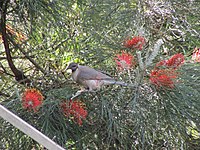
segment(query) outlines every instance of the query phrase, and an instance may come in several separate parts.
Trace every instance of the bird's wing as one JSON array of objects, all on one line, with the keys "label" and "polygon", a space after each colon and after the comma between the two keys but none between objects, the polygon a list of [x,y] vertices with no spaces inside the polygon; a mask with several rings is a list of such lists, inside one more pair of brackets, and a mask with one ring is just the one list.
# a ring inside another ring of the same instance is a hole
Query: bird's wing
[{"label": "bird's wing", "polygon": [[113,78],[105,74],[94,69],[87,66],[83,66],[79,65],[78,70],[79,70],[79,74],[77,75],[77,79],[82,80],[114,80]]}]

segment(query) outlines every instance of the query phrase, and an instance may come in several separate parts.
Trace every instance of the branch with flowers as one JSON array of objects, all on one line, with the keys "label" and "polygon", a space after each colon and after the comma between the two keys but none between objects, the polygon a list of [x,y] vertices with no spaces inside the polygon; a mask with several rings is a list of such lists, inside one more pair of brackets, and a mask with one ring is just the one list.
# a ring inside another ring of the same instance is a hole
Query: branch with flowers
[{"label": "branch with flowers", "polygon": [[[121,150],[132,149],[198,149],[200,145],[200,78],[199,19],[199,6],[196,1],[188,1],[182,4],[177,0],[172,2],[163,0],[156,1],[120,1],[116,2],[110,1],[97,1],[93,3],[89,1],[82,2],[61,0],[55,1],[35,1],[31,3],[25,0],[19,1],[12,1],[4,0],[0,5],[3,6],[1,10],[2,18],[8,18],[2,20],[0,30],[1,57],[6,58],[3,44],[7,45],[8,55],[11,61],[1,60],[0,73],[0,92],[1,104],[63,147],[67,149],[117,149]],[[69,98],[81,87],[70,79],[70,75],[66,72],[63,77],[61,70],[71,61],[89,66],[96,69],[106,72],[117,80],[136,86],[132,87],[116,85],[105,86],[100,90],[94,93],[84,93],[72,100]],[[0,120],[0,149],[44,149],[41,145],[4,120]],[[31,81],[29,85],[19,84],[12,78],[18,74],[24,77],[19,71],[24,72]],[[2,10],[6,3],[8,12]]]},{"label": "branch with flowers", "polygon": [[[39,116],[41,123],[43,132],[50,135],[50,137],[63,135],[61,136],[64,140],[71,138],[73,139],[72,145],[67,145],[70,147],[88,138],[85,138],[94,132],[103,138],[111,138],[108,140],[120,139],[124,143],[127,139],[121,135],[134,136],[136,137],[135,141],[143,142],[139,138],[144,129],[147,133],[143,135],[147,141],[150,136],[152,139],[152,132],[157,136],[162,132],[177,132],[177,136],[182,133],[182,137],[187,138],[191,129],[198,133],[199,121],[195,116],[199,116],[198,112],[199,108],[198,101],[199,91],[191,87],[195,82],[186,83],[184,78],[185,74],[184,69],[188,69],[184,54],[178,53],[161,60],[157,57],[164,43],[162,39],[157,40],[151,50],[148,50],[145,44],[147,40],[141,36],[137,36],[123,43],[123,50],[114,57],[115,66],[119,77],[126,82],[127,80],[137,85],[135,89],[125,88],[114,86],[107,87],[95,93],[87,93],[79,97],[79,99],[70,100],[71,93],[74,93],[71,86],[55,90],[46,91],[44,97],[40,91],[32,88],[25,90],[22,96],[22,106],[29,112]],[[198,49],[195,50],[192,56],[192,61],[198,64]],[[77,134],[83,138],[77,141],[76,137],[72,138],[70,134]],[[176,138],[174,135],[169,141],[169,145],[173,145]],[[156,126],[159,128],[152,131],[148,131],[147,124],[150,129]],[[162,135],[162,139],[165,140],[170,137]],[[59,144],[64,145],[63,141],[56,140]],[[104,129],[102,133],[96,131],[102,128]],[[102,134],[106,131],[109,136],[107,137]],[[80,134],[86,130],[86,136]],[[180,128],[176,128],[176,122],[179,124]],[[188,134],[183,134],[183,129]],[[198,76],[195,81],[199,81]],[[166,125],[170,127],[166,128],[165,129]],[[187,90],[189,86],[190,91]],[[191,121],[193,125],[191,127]]]}]

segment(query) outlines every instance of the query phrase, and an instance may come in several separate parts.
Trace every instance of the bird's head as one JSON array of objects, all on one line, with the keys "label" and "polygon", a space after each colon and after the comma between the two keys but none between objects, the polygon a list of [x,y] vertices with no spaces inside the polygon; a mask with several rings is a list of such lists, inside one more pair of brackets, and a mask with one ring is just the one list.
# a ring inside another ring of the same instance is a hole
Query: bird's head
[{"label": "bird's head", "polygon": [[70,69],[72,70],[72,72],[76,71],[77,67],[78,69],[78,64],[73,62],[69,64],[67,68],[67,70]]}]

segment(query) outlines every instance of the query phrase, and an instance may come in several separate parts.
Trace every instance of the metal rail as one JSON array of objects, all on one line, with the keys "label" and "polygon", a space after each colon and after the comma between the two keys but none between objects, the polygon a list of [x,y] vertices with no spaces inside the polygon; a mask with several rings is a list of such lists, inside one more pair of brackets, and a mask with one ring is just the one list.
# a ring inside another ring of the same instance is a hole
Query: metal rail
[{"label": "metal rail", "polygon": [[29,136],[40,144],[44,146],[46,148],[50,150],[66,150],[60,146],[53,141],[49,138],[43,134],[35,128],[26,122],[10,111],[1,105],[0,106],[0,117],[1,117],[12,124],[14,126]]}]

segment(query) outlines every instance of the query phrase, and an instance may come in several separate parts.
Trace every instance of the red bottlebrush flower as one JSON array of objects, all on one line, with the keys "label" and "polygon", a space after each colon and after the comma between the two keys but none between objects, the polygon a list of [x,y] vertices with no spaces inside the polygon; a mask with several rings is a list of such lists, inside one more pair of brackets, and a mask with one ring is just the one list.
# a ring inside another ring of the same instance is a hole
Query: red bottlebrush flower
[{"label": "red bottlebrush flower", "polygon": [[32,109],[36,112],[37,111],[39,106],[41,105],[44,98],[41,93],[41,92],[36,89],[32,88],[30,89],[26,89],[22,96],[22,100],[23,106],[25,109]]},{"label": "red bottlebrush flower", "polygon": [[158,70],[153,70],[150,75],[150,79],[151,83],[157,86],[157,87],[161,87],[174,88],[175,82],[176,82],[175,79],[177,78],[177,74],[176,70],[172,69],[162,69]]},{"label": "red bottlebrush flower", "polygon": [[195,48],[192,56],[192,60],[196,62],[200,62],[200,48]]},{"label": "red bottlebrush flower", "polygon": [[145,41],[144,37],[140,36],[136,36],[134,37],[130,40],[128,40],[124,42],[124,46],[127,48],[134,48],[140,50],[142,50],[144,43],[145,45]]},{"label": "red bottlebrush flower", "polygon": [[178,67],[182,64],[184,63],[184,55],[180,53],[174,55],[169,59],[167,60],[166,65],[170,67],[173,67],[174,69]]},{"label": "red bottlebrush flower", "polygon": [[179,53],[180,54],[177,54],[173,55],[170,59],[166,60],[163,60],[159,62],[156,64],[156,68],[162,66],[164,67],[176,69],[178,67],[182,64],[184,63],[184,55],[183,55]]},{"label": "red bottlebrush flower", "polygon": [[163,60],[161,61],[156,64],[156,68],[162,66],[166,66],[167,64],[167,60]]},{"label": "red bottlebrush flower", "polygon": [[119,54],[116,55],[115,61],[120,71],[121,70],[126,70],[130,69],[133,65],[134,56],[133,56],[130,54],[124,52],[123,51],[121,55]]},{"label": "red bottlebrush flower", "polygon": [[85,110],[85,107],[83,103],[79,101],[75,100],[75,101],[70,100],[70,101],[65,102],[61,104],[61,107],[65,116],[68,117],[73,117],[76,123],[78,123],[79,126],[82,125],[83,121],[82,123],[82,119],[85,119],[86,118],[88,114],[87,110]]}]

